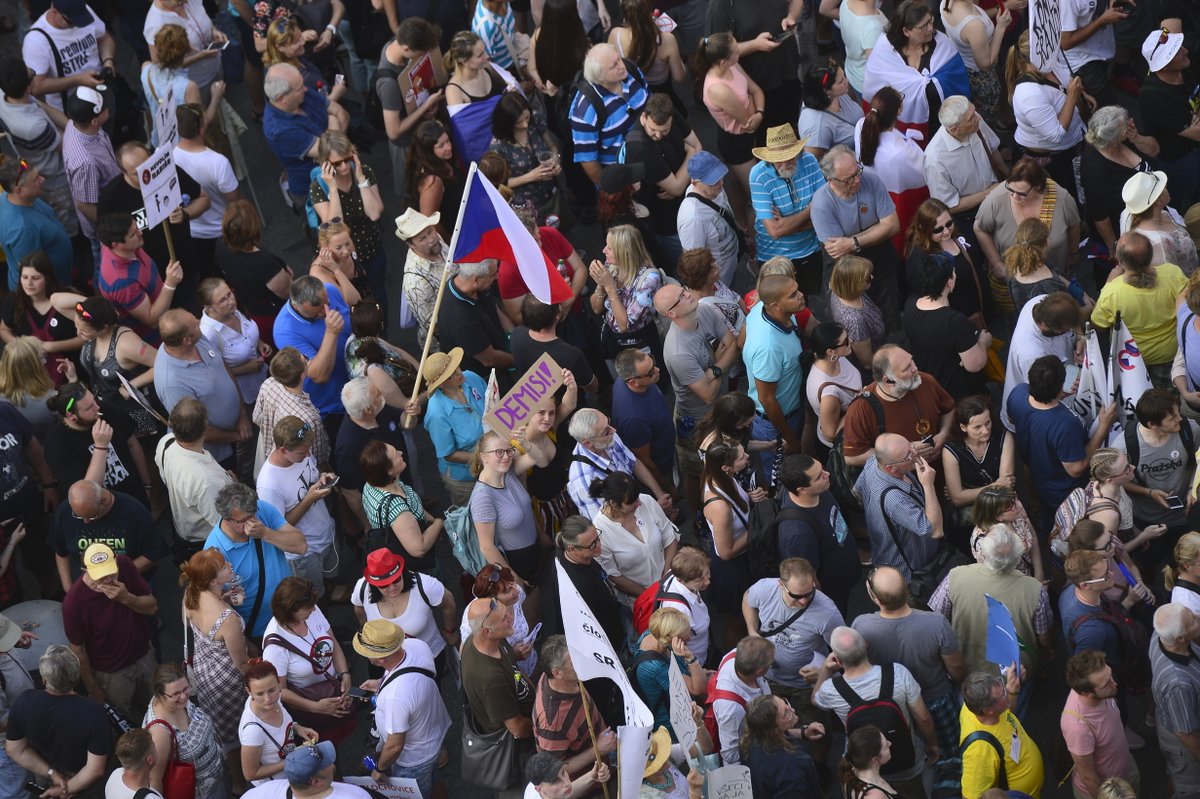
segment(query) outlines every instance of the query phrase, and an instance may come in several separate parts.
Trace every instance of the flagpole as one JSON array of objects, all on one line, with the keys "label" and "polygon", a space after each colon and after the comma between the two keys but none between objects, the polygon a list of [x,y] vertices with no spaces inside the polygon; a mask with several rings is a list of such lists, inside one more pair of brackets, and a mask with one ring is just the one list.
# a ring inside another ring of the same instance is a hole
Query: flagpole
[{"label": "flagpole", "polygon": [[1110,366],[1109,371],[1112,377],[1110,391],[1116,404],[1117,418],[1123,430],[1126,422],[1126,417],[1121,382],[1119,376],[1120,364],[1118,360],[1118,354],[1122,346],[1121,337],[1122,316],[1119,309],[1115,315],[1110,343]]},{"label": "flagpole", "polygon": [[[593,724],[588,707],[588,696],[586,692],[582,681],[577,681],[580,689],[582,706],[597,762],[601,762],[601,757]],[[609,799],[607,788],[607,783],[600,783],[605,799]]]},{"label": "flagpole", "polygon": [[[421,357],[417,370],[411,401],[415,401],[419,395],[424,366],[428,357],[437,326],[437,319],[449,278],[450,269],[453,264],[453,257],[463,221],[463,214],[470,192],[471,180],[477,170],[477,163],[471,162],[464,184],[465,189],[461,198],[457,218],[445,260],[433,309],[430,318],[430,322]],[[417,416],[406,413],[402,421],[402,427],[407,430],[415,428]]]}]

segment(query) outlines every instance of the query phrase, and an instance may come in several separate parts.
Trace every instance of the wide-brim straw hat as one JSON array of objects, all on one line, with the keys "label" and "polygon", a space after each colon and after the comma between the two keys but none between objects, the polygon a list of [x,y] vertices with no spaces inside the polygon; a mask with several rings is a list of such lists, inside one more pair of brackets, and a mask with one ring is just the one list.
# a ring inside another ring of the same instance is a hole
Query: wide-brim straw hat
[{"label": "wide-brim straw hat", "polygon": [[643,774],[644,779],[660,772],[669,761],[672,743],[670,735],[664,726],[660,726],[651,734],[647,762]]},{"label": "wide-brim straw hat", "polygon": [[428,216],[421,213],[416,209],[410,207],[400,216],[395,219],[397,237],[406,241],[417,235],[427,228],[438,224],[440,220],[440,212],[435,211],[432,215]]},{"label": "wide-brim straw hat", "polygon": [[354,650],[367,659],[375,659],[388,657],[394,654],[402,648],[405,638],[405,633],[401,628],[391,621],[386,619],[376,619],[367,622],[359,632],[354,635],[352,642]]},{"label": "wide-brim straw hat", "polygon": [[461,347],[455,347],[448,353],[434,353],[428,356],[424,365],[422,375],[429,391],[433,391],[452,375],[459,367],[463,359],[464,353]]},{"label": "wide-brim straw hat", "polygon": [[797,157],[806,145],[807,137],[798,140],[792,124],[785,123],[768,129],[766,139],[766,146],[753,148],[752,153],[755,158],[770,163],[777,163],[787,161]]}]

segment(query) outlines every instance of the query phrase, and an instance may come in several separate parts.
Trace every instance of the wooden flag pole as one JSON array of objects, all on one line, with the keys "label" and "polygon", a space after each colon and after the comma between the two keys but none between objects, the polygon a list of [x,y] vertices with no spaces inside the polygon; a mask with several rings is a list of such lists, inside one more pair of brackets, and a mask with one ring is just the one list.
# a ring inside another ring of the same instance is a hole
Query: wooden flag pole
[{"label": "wooden flag pole", "polygon": [[168,247],[169,261],[175,261],[176,257],[175,250],[168,220],[164,219],[160,224]]},{"label": "wooden flag pole", "polygon": [[[582,681],[578,681],[581,695],[581,701],[594,752],[598,763],[601,761],[601,753],[599,752],[597,739],[588,707],[588,696],[585,691]],[[600,783],[605,799],[609,799],[607,787],[607,783]]]},{"label": "wooden flag pole", "polygon": [[[464,183],[465,187],[458,211],[458,215],[442,272],[425,342],[414,382],[413,394],[410,401],[415,401],[420,394],[420,390],[424,367],[430,351],[437,324],[437,318],[449,278],[449,272],[453,262],[453,256],[460,232],[466,203],[470,193],[471,181],[477,170],[477,164],[472,161]],[[417,416],[406,413],[402,420],[402,427],[408,431],[416,426]]]}]

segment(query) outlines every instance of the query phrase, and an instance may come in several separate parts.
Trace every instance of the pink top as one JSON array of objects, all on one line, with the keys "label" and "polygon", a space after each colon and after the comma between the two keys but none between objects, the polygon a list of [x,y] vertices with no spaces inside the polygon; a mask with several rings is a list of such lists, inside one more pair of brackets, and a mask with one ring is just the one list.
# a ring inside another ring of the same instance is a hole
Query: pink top
[{"label": "pink top", "polygon": [[725,84],[741,102],[744,109],[749,113],[753,108],[748,89],[749,85],[749,78],[740,65],[735,65],[732,69],[729,78],[718,78],[711,70],[705,77],[703,88],[703,97],[704,103],[721,129],[731,134],[738,135],[747,132],[745,127],[709,100],[710,88],[715,84]]}]

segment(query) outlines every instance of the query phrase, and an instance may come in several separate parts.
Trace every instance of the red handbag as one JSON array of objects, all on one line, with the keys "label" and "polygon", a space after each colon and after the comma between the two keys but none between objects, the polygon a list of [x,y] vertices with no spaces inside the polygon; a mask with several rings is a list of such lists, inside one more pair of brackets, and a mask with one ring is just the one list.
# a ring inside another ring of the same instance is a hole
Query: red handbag
[{"label": "red handbag", "polygon": [[156,719],[147,726],[147,730],[156,724],[160,724],[166,727],[171,737],[171,754],[163,775],[163,792],[165,799],[195,799],[196,791],[196,773],[194,764],[180,761],[175,730],[167,721]]}]

